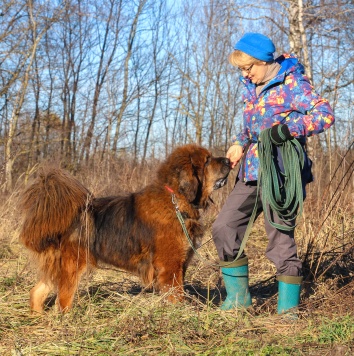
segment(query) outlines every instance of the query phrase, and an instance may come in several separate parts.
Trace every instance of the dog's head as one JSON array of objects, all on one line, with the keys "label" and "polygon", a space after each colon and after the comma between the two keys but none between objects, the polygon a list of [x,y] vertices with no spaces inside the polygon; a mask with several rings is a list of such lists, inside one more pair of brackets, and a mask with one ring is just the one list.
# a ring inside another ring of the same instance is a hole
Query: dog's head
[{"label": "dog's head", "polygon": [[158,178],[160,183],[168,186],[184,195],[189,203],[201,208],[205,207],[213,190],[218,189],[225,185],[230,169],[230,160],[224,157],[213,157],[211,153],[205,148],[192,144],[176,148],[161,166],[158,172]]}]

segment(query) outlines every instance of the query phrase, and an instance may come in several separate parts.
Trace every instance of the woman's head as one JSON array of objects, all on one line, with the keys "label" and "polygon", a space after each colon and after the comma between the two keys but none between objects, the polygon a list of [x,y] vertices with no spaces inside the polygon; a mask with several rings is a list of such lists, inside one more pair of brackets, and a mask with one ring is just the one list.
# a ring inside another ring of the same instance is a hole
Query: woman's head
[{"label": "woman's head", "polygon": [[251,65],[264,63],[264,61],[262,61],[251,56],[246,53],[239,50],[235,50],[229,55],[228,59],[230,64],[236,67],[243,68],[247,68],[251,66]]},{"label": "woman's head", "polygon": [[241,51],[258,60],[268,62],[273,62],[274,58],[275,47],[273,43],[267,36],[257,33],[247,33],[241,37],[234,47],[235,50]]},{"label": "woman's head", "polygon": [[267,37],[261,34],[255,33],[246,33],[236,44],[234,48],[235,50],[230,54],[228,59],[230,64],[239,68],[244,76],[249,78],[253,83],[258,84],[262,81],[267,70],[267,65],[273,62],[274,58],[275,47],[272,41]]}]

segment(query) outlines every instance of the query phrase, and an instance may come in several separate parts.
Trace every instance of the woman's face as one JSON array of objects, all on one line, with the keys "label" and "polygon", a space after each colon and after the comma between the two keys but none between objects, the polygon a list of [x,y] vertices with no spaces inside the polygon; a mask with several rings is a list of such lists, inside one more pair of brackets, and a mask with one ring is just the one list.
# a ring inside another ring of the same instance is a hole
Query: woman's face
[{"label": "woman's face", "polygon": [[247,78],[253,83],[257,85],[258,84],[262,83],[267,71],[267,66],[266,62],[260,62],[262,63],[253,64],[247,68],[239,67],[240,70],[245,78]]}]

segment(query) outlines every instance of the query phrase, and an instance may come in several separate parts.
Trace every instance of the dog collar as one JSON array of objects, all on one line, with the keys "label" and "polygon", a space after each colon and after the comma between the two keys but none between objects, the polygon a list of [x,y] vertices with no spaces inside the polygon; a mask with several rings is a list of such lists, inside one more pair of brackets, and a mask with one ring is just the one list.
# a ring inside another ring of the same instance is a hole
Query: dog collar
[{"label": "dog collar", "polygon": [[179,213],[182,218],[183,216],[183,219],[189,219],[190,217],[188,213],[186,212],[180,211],[178,205],[177,199],[173,190],[173,189],[166,185],[165,184],[165,189],[170,193],[171,193],[172,198],[172,202],[175,208],[175,210],[178,217]]},{"label": "dog collar", "polygon": [[174,193],[173,189],[166,185],[165,186],[166,190],[170,192],[171,194],[175,194]]}]

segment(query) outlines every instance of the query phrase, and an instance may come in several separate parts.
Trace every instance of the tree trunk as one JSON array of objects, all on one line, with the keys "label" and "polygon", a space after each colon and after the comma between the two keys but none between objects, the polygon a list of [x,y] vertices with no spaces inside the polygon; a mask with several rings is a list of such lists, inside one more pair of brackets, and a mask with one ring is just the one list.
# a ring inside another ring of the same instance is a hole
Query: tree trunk
[{"label": "tree trunk", "polygon": [[124,68],[123,91],[122,100],[121,105],[117,114],[116,113],[117,120],[115,132],[113,141],[112,150],[116,154],[118,146],[118,141],[120,134],[120,128],[124,113],[128,105],[128,96],[129,78],[130,72],[129,68],[129,64],[132,53],[134,40],[137,32],[137,27],[139,18],[147,1],[148,0],[140,0],[138,8],[131,25],[130,30],[127,48],[127,51],[124,63]]},{"label": "tree trunk", "polygon": [[311,64],[309,58],[309,53],[307,41],[306,34],[303,22],[304,13],[303,12],[303,0],[289,0],[289,9],[288,13],[289,19],[289,36],[290,52],[294,53],[301,61],[305,68],[305,72],[311,81],[312,79],[312,75]]}]

